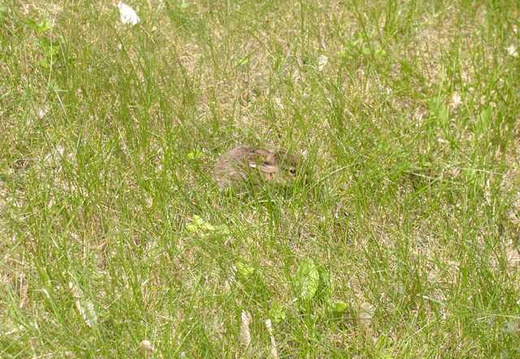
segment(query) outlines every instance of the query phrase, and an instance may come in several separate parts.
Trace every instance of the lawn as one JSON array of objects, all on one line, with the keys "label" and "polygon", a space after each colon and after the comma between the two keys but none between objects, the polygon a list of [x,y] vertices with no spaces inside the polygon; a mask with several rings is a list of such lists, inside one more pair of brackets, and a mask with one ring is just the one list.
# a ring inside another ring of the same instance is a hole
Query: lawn
[{"label": "lawn", "polygon": [[[123,23],[115,1],[0,0],[0,358],[517,358],[520,354],[520,2],[509,0],[478,1],[318,0],[126,0],[141,19],[136,25]],[[211,175],[219,155],[239,144],[288,151],[303,158],[297,178],[283,183],[266,182],[249,186],[247,192],[220,191]]]}]

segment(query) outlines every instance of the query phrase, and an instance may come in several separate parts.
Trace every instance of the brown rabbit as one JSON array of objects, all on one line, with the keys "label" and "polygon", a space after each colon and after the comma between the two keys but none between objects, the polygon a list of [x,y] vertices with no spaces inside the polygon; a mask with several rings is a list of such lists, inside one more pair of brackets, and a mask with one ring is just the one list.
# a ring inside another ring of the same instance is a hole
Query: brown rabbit
[{"label": "brown rabbit", "polygon": [[296,170],[299,160],[297,156],[280,151],[275,153],[264,149],[260,149],[243,146],[238,146],[220,156],[214,168],[214,177],[220,189],[224,189],[250,178],[254,180],[286,180],[296,175]]}]

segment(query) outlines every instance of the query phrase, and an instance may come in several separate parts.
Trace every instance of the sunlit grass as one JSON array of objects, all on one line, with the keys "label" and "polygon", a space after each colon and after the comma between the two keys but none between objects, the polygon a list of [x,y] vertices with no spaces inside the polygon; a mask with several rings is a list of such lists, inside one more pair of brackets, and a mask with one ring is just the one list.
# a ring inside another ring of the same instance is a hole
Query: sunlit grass
[{"label": "sunlit grass", "polygon": [[[109,2],[6,1],[0,2],[0,286],[0,357],[220,358],[224,357],[337,358],[511,358],[518,356],[520,281],[518,240],[520,225],[518,112],[519,102],[518,5],[515,1],[442,2],[354,1],[128,1],[142,22],[134,26],[121,23],[118,8]],[[302,155],[306,175],[284,185],[266,183],[238,196],[219,191],[210,174],[219,154],[239,144],[286,150]]]}]

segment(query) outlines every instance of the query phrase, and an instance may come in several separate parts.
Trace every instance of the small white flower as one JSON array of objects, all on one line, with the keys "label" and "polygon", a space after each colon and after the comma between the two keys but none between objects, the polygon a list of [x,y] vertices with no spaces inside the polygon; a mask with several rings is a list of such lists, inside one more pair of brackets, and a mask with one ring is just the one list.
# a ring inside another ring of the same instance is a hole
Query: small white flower
[{"label": "small white flower", "polygon": [[44,118],[48,111],[46,108],[40,108],[38,111],[37,116],[39,120],[40,118],[40,120]]},{"label": "small white flower", "polygon": [[507,54],[513,57],[518,57],[518,54],[517,49],[515,45],[510,45],[510,46],[506,48]]},{"label": "small white flower", "polygon": [[322,71],[328,62],[328,60],[327,56],[323,55],[320,55],[318,58],[318,71]]},{"label": "small white flower", "polygon": [[456,91],[454,91],[451,96],[450,98],[449,105],[452,109],[456,109],[461,105],[462,101],[462,99],[460,93]]},{"label": "small white flower", "polygon": [[122,2],[118,2],[117,6],[119,10],[120,14],[120,19],[123,24],[135,25],[139,23],[140,19],[135,10],[128,5]]},{"label": "small white flower", "polygon": [[140,344],[138,350],[142,353],[152,352],[156,350],[150,340],[142,340]]}]

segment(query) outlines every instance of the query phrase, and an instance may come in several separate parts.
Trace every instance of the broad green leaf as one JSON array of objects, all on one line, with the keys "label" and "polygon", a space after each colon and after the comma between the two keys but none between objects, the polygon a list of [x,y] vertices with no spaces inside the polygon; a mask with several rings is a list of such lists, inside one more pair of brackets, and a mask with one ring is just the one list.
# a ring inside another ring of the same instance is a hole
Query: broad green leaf
[{"label": "broad green leaf", "polygon": [[269,311],[269,316],[271,320],[275,323],[279,323],[285,320],[286,318],[286,314],[284,308],[280,304],[275,302],[271,307]]},{"label": "broad green leaf", "polygon": [[254,267],[251,266],[243,262],[240,261],[236,263],[237,273],[238,277],[245,280],[249,278],[254,272],[255,271]]},{"label": "broad green leaf", "polygon": [[313,299],[317,292],[320,282],[320,277],[318,268],[313,260],[310,259],[303,262],[299,267],[296,274],[295,281],[296,288],[297,292],[299,298],[305,300],[309,300]]},{"label": "broad green leaf", "polygon": [[340,301],[336,301],[332,303],[331,307],[332,311],[333,311],[337,313],[342,313],[346,311],[348,307],[348,305],[346,302]]}]

